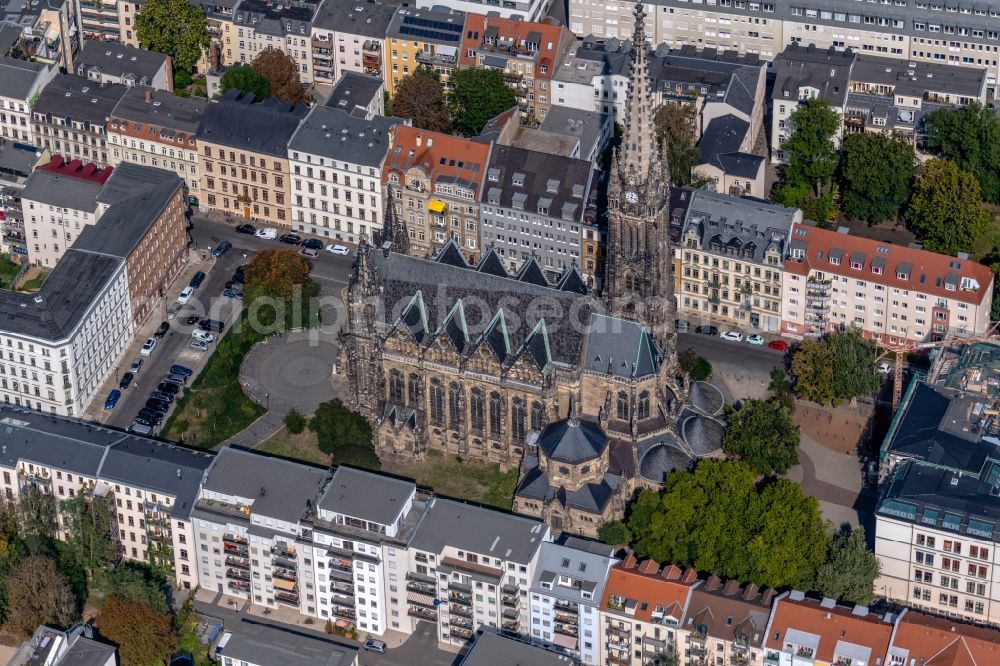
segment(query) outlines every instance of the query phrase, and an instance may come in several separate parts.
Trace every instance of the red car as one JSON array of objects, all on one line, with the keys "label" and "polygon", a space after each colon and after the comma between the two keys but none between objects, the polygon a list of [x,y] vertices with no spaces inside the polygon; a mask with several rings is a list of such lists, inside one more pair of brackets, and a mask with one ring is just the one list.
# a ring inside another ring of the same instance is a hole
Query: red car
[{"label": "red car", "polygon": [[786,352],[788,349],[788,344],[783,340],[773,340],[766,345],[770,349],[781,352]]}]

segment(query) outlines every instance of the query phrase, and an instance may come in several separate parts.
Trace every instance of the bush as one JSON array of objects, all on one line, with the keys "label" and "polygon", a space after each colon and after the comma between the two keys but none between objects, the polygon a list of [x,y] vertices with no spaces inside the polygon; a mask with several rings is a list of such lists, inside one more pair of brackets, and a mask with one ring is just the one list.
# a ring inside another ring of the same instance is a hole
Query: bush
[{"label": "bush", "polygon": [[699,357],[694,367],[690,372],[691,379],[695,381],[705,381],[712,375],[712,367],[706,359]]},{"label": "bush", "polygon": [[284,424],[291,433],[296,434],[303,432],[307,423],[305,417],[293,408],[289,410],[284,419]]},{"label": "bush", "polygon": [[691,379],[695,381],[703,381],[710,377],[712,372],[712,368],[709,362],[697,354],[693,349],[689,348],[678,355],[678,365],[682,371],[689,374]]},{"label": "bush", "polygon": [[612,521],[601,526],[598,531],[598,538],[604,543],[615,546],[624,545],[630,543],[632,539],[632,535],[626,524],[622,521]]}]

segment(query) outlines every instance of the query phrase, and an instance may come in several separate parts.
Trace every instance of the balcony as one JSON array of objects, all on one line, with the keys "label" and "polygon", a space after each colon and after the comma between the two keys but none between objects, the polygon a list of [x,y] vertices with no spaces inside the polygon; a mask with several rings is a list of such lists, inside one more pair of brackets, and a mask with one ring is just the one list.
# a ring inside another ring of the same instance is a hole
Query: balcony
[{"label": "balcony", "polygon": [[356,620],[356,615],[353,609],[341,606],[334,606],[331,610],[331,614],[338,617],[352,621]]},{"label": "balcony", "polygon": [[570,614],[562,613],[557,611],[554,615],[554,619],[558,622],[576,625],[578,622],[578,616]]},{"label": "balcony", "polygon": [[345,575],[350,578],[353,577],[353,563],[349,560],[333,558],[328,562],[329,569],[331,573]]},{"label": "balcony", "polygon": [[632,640],[631,639],[631,628],[624,629],[612,626],[607,628],[607,633],[611,636],[628,641]]},{"label": "balcony", "polygon": [[296,571],[278,567],[273,570],[273,577],[293,582],[297,580],[297,576]]},{"label": "balcony", "polygon": [[453,615],[457,615],[462,617],[471,618],[472,616],[472,608],[458,605],[451,605],[449,608],[449,613]]},{"label": "balcony", "polygon": [[227,567],[236,568],[246,570],[250,570],[250,563],[248,558],[232,556],[227,556],[225,560]]},{"label": "balcony", "polygon": [[406,586],[407,591],[430,595],[434,595],[437,593],[437,589],[435,585],[418,581],[408,580]]},{"label": "balcony", "polygon": [[149,530],[147,533],[147,540],[156,542],[169,544],[172,543],[172,537],[171,532],[159,530]]},{"label": "balcony", "polygon": [[515,607],[520,605],[520,600],[518,596],[509,594],[502,594],[501,598],[501,602],[503,606],[510,607]]},{"label": "balcony", "polygon": [[289,606],[298,607],[299,603],[299,594],[292,592],[288,592],[280,591],[275,593],[275,600],[280,603]]},{"label": "balcony", "polygon": [[339,606],[351,608],[355,608],[355,601],[353,597],[344,596],[335,594],[331,598],[331,603]]},{"label": "balcony", "polygon": [[382,42],[375,40],[368,40],[363,43],[362,48],[362,53],[381,53]]},{"label": "balcony", "polygon": [[430,609],[417,606],[409,606],[408,613],[409,616],[437,622],[438,616],[437,611]]},{"label": "balcony", "polygon": [[471,629],[473,627],[473,623],[471,619],[461,617],[453,616],[449,620],[449,625],[454,627],[455,626]]},{"label": "balcony", "polygon": [[575,603],[566,602],[557,600],[554,604],[554,608],[557,613],[568,614],[576,616],[578,615],[578,605]]},{"label": "balcony", "polygon": [[511,609],[507,608],[502,611],[502,616],[507,619],[518,619],[520,613],[519,609]]},{"label": "balcony", "polygon": [[631,666],[631,659],[627,656],[623,656],[609,655],[607,658],[607,663],[612,666]]},{"label": "balcony", "polygon": [[501,626],[503,631],[507,632],[516,633],[519,631],[520,627],[519,623],[515,621],[504,621]]},{"label": "balcony", "polygon": [[250,586],[249,582],[230,580],[227,584],[228,588],[233,591],[245,594],[249,594],[250,590]]},{"label": "balcony", "polygon": [[565,636],[569,636],[577,639],[579,635],[579,631],[576,626],[557,623],[554,626],[554,632]]},{"label": "balcony", "polygon": [[454,627],[450,627],[450,632],[451,636],[463,639],[471,639],[473,635],[473,631],[471,629],[467,629],[453,626]]},{"label": "balcony", "polygon": [[467,606],[472,606],[472,600],[471,595],[461,593],[453,591],[450,591],[448,599],[449,603]]},{"label": "balcony", "polygon": [[811,291],[828,292],[832,288],[831,281],[819,281],[811,278],[807,282],[807,289]]},{"label": "balcony", "polygon": [[354,595],[354,588],[353,584],[338,580],[330,580],[330,591],[342,594]]},{"label": "balcony", "polygon": [[227,568],[226,573],[226,577],[232,579],[237,580],[241,580],[250,581],[250,572],[246,570],[233,568]]}]

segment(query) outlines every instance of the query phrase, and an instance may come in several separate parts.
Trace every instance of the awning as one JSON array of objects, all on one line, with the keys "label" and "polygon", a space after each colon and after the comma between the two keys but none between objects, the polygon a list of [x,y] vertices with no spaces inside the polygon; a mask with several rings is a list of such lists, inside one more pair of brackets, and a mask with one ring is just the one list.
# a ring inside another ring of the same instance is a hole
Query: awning
[{"label": "awning", "polygon": [[273,578],[272,582],[275,588],[286,590],[290,591],[295,589],[295,583],[293,582],[278,578]]},{"label": "awning", "polygon": [[577,638],[572,637],[559,633],[555,633],[553,636],[553,641],[557,646],[573,650],[577,649],[577,645],[578,641]]},{"label": "awning", "polygon": [[453,57],[457,55],[458,50],[456,46],[442,45],[436,45],[435,51],[438,55],[449,56]]},{"label": "awning", "polygon": [[428,210],[434,213],[440,214],[444,213],[446,209],[446,204],[439,200],[431,199],[428,204]]}]

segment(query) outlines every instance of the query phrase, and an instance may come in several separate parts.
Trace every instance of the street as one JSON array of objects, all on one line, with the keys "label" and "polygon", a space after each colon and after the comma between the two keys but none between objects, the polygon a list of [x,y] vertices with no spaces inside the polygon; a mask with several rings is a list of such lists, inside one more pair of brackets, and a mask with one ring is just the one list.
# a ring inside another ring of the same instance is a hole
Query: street
[{"label": "street", "polygon": [[710,363],[713,368],[713,376],[721,380],[728,392],[727,401],[764,397],[772,370],[776,368],[785,370],[786,353],[772,350],[764,346],[756,346],[743,342],[730,342],[719,337],[690,332],[678,334],[677,350],[679,354],[690,348]]}]

